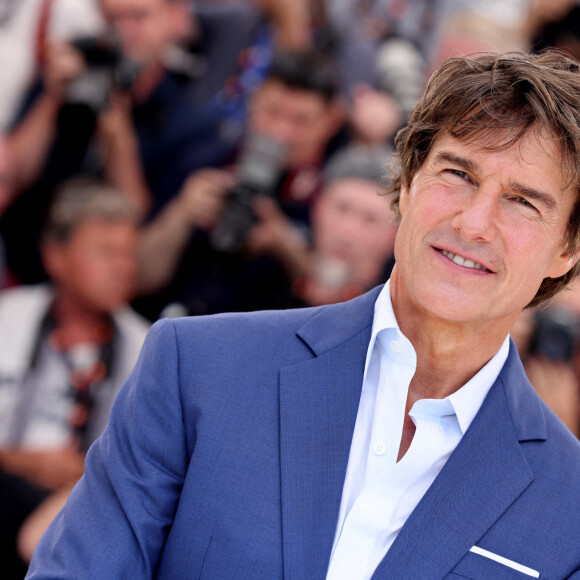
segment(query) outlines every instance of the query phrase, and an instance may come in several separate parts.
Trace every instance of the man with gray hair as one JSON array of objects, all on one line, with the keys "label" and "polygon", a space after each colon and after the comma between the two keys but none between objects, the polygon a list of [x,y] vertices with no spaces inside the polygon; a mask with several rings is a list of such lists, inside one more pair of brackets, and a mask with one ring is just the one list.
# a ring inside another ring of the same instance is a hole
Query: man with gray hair
[{"label": "man with gray hair", "polygon": [[53,205],[43,234],[42,256],[53,283],[36,286],[24,286],[4,291],[0,296],[0,466],[41,487],[54,490],[71,485],[84,471],[84,453],[105,427],[114,398],[135,361],[149,325],[125,305],[132,295],[136,269],[137,215],[129,201],[107,185],[92,181],[74,180],[64,185]]},{"label": "man with gray hair", "polygon": [[323,173],[324,180],[322,190],[314,202],[311,212],[311,241],[307,246],[303,238],[292,233],[279,209],[269,199],[261,199],[256,208],[259,216],[258,224],[250,237],[250,244],[259,244],[261,249],[272,253],[287,273],[285,281],[270,298],[263,303],[263,308],[282,308],[319,305],[340,302],[364,293],[383,281],[393,267],[393,248],[397,225],[392,214],[380,193],[388,167],[386,160],[392,157],[393,152],[388,147],[369,145],[352,145],[336,153],[329,161]]}]

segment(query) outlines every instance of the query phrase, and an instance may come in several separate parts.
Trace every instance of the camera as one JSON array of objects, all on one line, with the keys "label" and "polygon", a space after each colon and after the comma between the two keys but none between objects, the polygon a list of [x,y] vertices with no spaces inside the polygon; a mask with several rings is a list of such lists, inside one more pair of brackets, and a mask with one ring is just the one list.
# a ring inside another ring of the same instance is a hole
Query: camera
[{"label": "camera", "polygon": [[211,235],[211,243],[214,249],[223,252],[238,252],[242,247],[250,230],[256,221],[256,217],[252,208],[253,202],[257,195],[265,195],[273,197],[280,179],[287,150],[285,145],[264,135],[250,134],[245,139],[237,169],[238,184],[228,193],[226,205],[220,222],[213,231]]},{"label": "camera", "polygon": [[551,360],[558,361],[569,361],[574,354],[580,333],[580,321],[578,316],[567,308],[552,305],[544,310],[540,309],[535,312],[535,326],[530,345],[530,352],[541,355]]},{"label": "camera", "polygon": [[139,72],[139,65],[123,55],[119,43],[114,34],[97,37],[89,36],[79,37],[71,41],[70,45],[80,53],[86,65],[85,73],[70,83],[65,96],[65,103],[85,105],[96,113],[103,109],[107,104],[110,92],[114,89],[127,90],[131,87]]}]

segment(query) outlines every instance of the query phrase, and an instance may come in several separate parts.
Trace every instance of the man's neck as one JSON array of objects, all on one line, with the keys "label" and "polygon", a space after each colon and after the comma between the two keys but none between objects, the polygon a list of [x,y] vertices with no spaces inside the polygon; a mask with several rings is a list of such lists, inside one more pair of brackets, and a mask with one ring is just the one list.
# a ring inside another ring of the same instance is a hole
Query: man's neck
[{"label": "man's neck", "polygon": [[91,307],[75,296],[63,290],[64,291],[57,291],[52,307],[52,313],[54,320],[62,335],[66,340],[69,345],[81,343],[95,342],[95,330],[102,326],[103,323],[107,321],[107,315],[100,311]]},{"label": "man's neck", "polygon": [[483,325],[475,323],[458,323],[439,318],[424,311],[420,312],[406,304],[400,295],[399,280],[395,269],[391,281],[391,297],[395,314],[401,331],[411,341],[417,356],[417,368],[409,389],[409,409],[414,401],[425,398],[444,398],[455,392],[471,379],[498,352],[512,325],[507,322],[495,324],[491,322]]},{"label": "man's neck", "polygon": [[131,89],[131,93],[136,104],[140,104],[146,101],[153,93],[162,80],[165,73],[165,69],[161,63],[156,62],[146,67],[140,72]]}]

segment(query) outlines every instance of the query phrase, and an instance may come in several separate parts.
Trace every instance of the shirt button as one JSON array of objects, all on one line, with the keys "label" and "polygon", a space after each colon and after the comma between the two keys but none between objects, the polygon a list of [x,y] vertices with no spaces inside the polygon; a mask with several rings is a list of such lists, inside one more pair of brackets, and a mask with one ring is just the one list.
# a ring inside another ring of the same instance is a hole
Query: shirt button
[{"label": "shirt button", "polygon": [[376,442],[373,446],[373,450],[376,455],[381,456],[385,454],[386,452],[386,445],[382,442]]},{"label": "shirt button", "polygon": [[400,353],[402,348],[400,343],[396,340],[392,340],[390,343],[390,346],[394,353]]}]

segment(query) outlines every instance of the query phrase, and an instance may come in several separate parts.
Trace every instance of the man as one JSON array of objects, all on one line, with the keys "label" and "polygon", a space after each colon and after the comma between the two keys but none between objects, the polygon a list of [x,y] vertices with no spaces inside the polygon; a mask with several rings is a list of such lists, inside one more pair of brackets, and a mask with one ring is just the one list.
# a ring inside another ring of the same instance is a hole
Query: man
[{"label": "man", "polygon": [[51,285],[23,286],[4,291],[0,299],[0,466],[27,479],[32,483],[51,491],[73,485],[83,472],[85,452],[105,427],[114,398],[135,362],[149,325],[125,305],[133,293],[136,270],[137,220],[135,209],[118,192],[98,183],[74,181],[64,186],[51,210],[42,245],[44,261],[52,281]]},{"label": "man", "polygon": [[277,292],[264,301],[264,307],[276,309],[337,303],[362,294],[384,280],[393,267],[393,249],[397,226],[392,212],[381,196],[377,195],[379,184],[384,177],[386,169],[385,161],[392,153],[388,148],[356,145],[344,149],[333,157],[324,170],[324,187],[312,206],[311,244],[305,246],[304,241],[293,234],[284,216],[271,200],[263,200],[256,206],[259,222],[252,231],[248,243],[270,253],[286,272],[285,282]]},{"label": "man", "polygon": [[313,309],[164,321],[154,327],[137,366],[118,399],[108,429],[87,457],[87,474],[41,543],[33,560],[30,578],[127,577],[191,578],[376,578],[510,577],[580,578],[580,493],[575,483],[580,475],[580,444],[539,399],[529,384],[507,332],[522,309],[554,294],[576,275],[578,267],[580,65],[559,54],[491,56],[449,60],[434,74],[406,129],[397,138],[402,170],[392,184],[401,219],[395,243],[396,264],[388,285],[349,302]]},{"label": "man", "polygon": [[[197,169],[224,165],[238,144],[242,122],[230,119],[245,103],[229,98],[216,83],[239,72],[237,61],[240,42],[251,45],[253,29],[244,27],[243,41],[236,39],[237,52],[231,54],[220,38],[207,40],[199,29],[202,44],[210,44],[212,63],[223,75],[212,73],[194,78],[168,65],[167,56],[179,38],[195,25],[189,1],[185,0],[100,0],[99,7],[107,28],[98,39],[76,38],[67,43],[47,43],[43,64],[43,82],[38,94],[10,134],[21,195],[0,226],[7,240],[9,262],[21,281],[36,282],[44,278],[37,250],[37,240],[31,232],[40,230],[53,189],[65,179],[80,173],[104,176],[139,207],[143,216],[153,216],[179,192],[188,175]],[[219,45],[221,52],[214,54],[213,45]]]},{"label": "man", "polygon": [[335,157],[325,170],[325,186],[313,209],[312,223],[313,253],[314,263],[311,272],[304,280],[303,297],[310,306],[342,301],[362,293],[381,283],[392,266],[389,262],[392,258],[394,241],[396,233],[396,223],[391,212],[385,210],[384,200],[377,194],[378,186],[386,171],[385,159],[389,156],[385,147],[354,146],[346,149]]},{"label": "man", "polygon": [[[258,221],[243,213],[260,195],[272,198],[285,218],[286,229],[304,242],[308,231],[311,205],[322,185],[321,170],[329,141],[336,132],[341,116],[338,101],[338,84],[334,67],[316,50],[277,53],[269,69],[267,78],[253,94],[250,102],[245,142],[240,151],[233,172],[208,168],[192,174],[179,194],[167,204],[157,217],[145,225],[140,250],[140,292],[148,297],[135,306],[154,321],[167,303],[180,303],[190,314],[208,314],[226,311],[254,310],[261,308],[283,275],[266,255],[264,249],[255,244],[250,254],[244,243]],[[246,199],[248,188],[251,192],[249,203]],[[227,242],[231,234],[234,242]],[[228,195],[234,200],[229,205]]]}]

